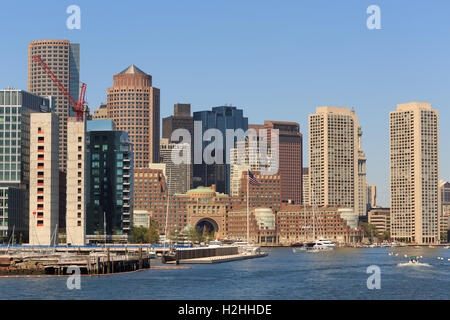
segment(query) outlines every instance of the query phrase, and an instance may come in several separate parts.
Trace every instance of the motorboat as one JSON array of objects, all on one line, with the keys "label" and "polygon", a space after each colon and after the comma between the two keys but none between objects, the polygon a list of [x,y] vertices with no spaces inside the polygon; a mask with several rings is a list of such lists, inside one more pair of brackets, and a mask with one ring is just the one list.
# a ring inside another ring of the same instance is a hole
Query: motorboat
[{"label": "motorboat", "polygon": [[321,238],[312,242],[306,243],[305,244],[306,251],[314,252],[325,251],[333,250],[336,246],[334,243],[326,239]]}]

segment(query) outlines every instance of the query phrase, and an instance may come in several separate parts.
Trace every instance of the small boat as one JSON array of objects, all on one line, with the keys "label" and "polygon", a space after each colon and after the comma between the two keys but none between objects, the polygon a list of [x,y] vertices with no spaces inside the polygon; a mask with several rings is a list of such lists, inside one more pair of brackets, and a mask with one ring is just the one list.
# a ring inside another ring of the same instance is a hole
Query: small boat
[{"label": "small boat", "polygon": [[150,251],[149,254],[149,258],[152,259],[156,259],[157,257],[157,255],[155,251]]},{"label": "small boat", "polygon": [[419,264],[419,258],[415,256],[411,256],[409,262],[411,264]]}]

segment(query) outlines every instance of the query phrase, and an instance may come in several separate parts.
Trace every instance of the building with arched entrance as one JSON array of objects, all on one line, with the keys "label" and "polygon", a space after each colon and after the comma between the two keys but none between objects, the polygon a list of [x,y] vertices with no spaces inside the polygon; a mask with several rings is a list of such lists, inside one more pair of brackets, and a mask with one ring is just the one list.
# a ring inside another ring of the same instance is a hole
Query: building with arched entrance
[{"label": "building with arched entrance", "polygon": [[200,187],[188,191],[185,196],[188,201],[187,207],[188,225],[195,227],[200,233],[207,233],[214,232],[215,238],[222,238],[226,236],[226,217],[228,208],[232,206],[232,204],[229,196],[225,194],[216,192],[214,185],[211,187]]}]

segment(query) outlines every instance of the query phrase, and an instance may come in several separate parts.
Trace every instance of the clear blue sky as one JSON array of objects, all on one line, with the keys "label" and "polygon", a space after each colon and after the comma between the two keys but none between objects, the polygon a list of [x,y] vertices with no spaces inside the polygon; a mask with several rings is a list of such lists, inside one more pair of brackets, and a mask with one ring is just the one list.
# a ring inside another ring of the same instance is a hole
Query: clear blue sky
[{"label": "clear blue sky", "polygon": [[[412,101],[427,101],[440,111],[441,178],[450,180],[449,147],[450,128],[447,124],[450,118],[450,1],[400,0],[393,1],[363,0],[266,1],[262,0],[119,1],[22,1],[2,1],[0,20],[2,35],[0,55],[0,87],[12,86],[23,89],[27,87],[27,43],[39,39],[68,39],[81,44],[81,80],[88,83],[87,96],[91,110],[97,108],[100,102],[106,101],[106,88],[112,85],[112,76],[132,63],[153,76],[153,85],[161,89],[161,117],[172,114],[174,102],[191,103],[194,111],[229,103],[244,109],[250,123],[260,123],[267,119],[299,122],[304,136],[304,166],[308,165],[308,116],[317,106],[328,105],[354,107],[364,131],[363,144],[368,160],[368,182],[377,185],[379,205],[389,205],[388,152],[388,114],[397,104]],[[81,7],[81,30],[67,30],[66,25],[66,7],[74,3]],[[372,4],[380,5],[382,30],[367,30],[366,25],[366,8]]]}]

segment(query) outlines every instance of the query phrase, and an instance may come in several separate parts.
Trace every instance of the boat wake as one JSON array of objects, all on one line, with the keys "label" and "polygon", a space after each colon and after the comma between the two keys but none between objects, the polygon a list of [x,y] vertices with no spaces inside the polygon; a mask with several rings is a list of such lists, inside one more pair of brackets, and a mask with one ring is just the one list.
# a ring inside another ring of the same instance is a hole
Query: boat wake
[{"label": "boat wake", "polygon": [[407,262],[405,263],[400,263],[396,265],[399,267],[403,267],[407,266],[416,267],[422,267],[420,266],[427,267],[431,267],[431,265],[427,263],[423,263],[417,262],[419,263],[413,263]]}]

